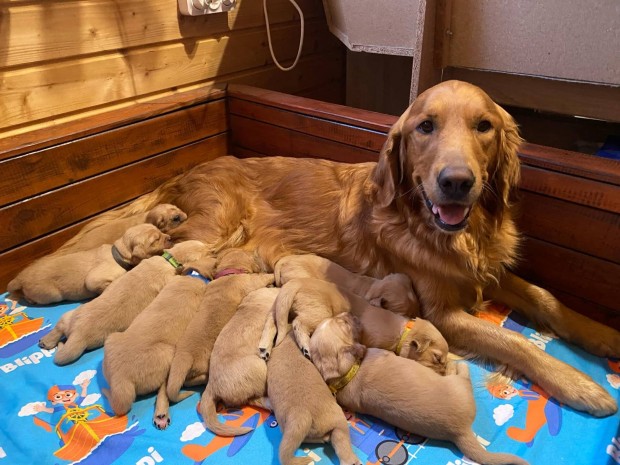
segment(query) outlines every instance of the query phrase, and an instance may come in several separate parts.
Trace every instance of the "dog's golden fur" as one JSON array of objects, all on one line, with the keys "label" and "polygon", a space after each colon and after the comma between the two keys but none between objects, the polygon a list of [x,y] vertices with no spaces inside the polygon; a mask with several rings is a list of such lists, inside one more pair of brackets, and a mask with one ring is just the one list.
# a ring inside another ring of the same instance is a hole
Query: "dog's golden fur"
[{"label": "dog's golden fur", "polygon": [[[79,358],[85,350],[102,347],[109,334],[127,329],[137,315],[148,306],[170,279],[176,275],[176,269],[161,256],[155,256],[146,260],[113,282],[99,297],[63,314],[53,329],[39,341],[39,346],[48,349],[58,346],[54,356],[54,362],[59,365],[65,365]],[[200,241],[186,241],[173,246],[169,251],[180,263],[197,261],[207,255],[210,249]],[[63,345],[62,339],[66,339]]]},{"label": "dog's golden fur", "polygon": [[314,462],[308,457],[295,457],[294,454],[303,442],[331,442],[341,465],[361,465],[361,462],[352,449],[348,424],[344,413],[327,387],[314,365],[300,354],[290,333],[276,349],[267,365],[267,380],[269,400],[282,432],[282,438],[279,449],[279,460],[282,465],[307,465]]},{"label": "dog's golden fur", "polygon": [[[199,238],[210,244],[230,235],[242,222],[247,226],[248,247],[257,249],[264,260],[272,266],[279,258],[291,253],[314,253],[330,259],[352,271],[379,277],[399,271],[411,277],[425,317],[436,325],[454,349],[497,360],[522,373],[561,402],[595,415],[609,415],[617,410],[616,401],[587,375],[553,359],[529,343],[524,337],[471,316],[463,310],[473,308],[485,298],[493,298],[523,313],[527,318],[599,356],[620,357],[620,333],[567,308],[542,289],[524,281],[506,270],[515,263],[519,238],[513,221],[512,192],[517,185],[520,173],[517,150],[521,140],[514,120],[479,88],[461,81],[446,81],[422,93],[391,128],[377,163],[344,164],[324,160],[271,157],[241,160],[226,156],[201,165],[172,180],[101,221],[143,212],[162,202],[176,204],[188,214],[188,220],[173,231],[173,238]],[[442,170],[455,167],[472,175],[467,194],[454,204],[446,203],[439,181]],[[457,231],[447,232],[445,222]],[[446,219],[442,227],[437,215]]]},{"label": "dog's golden fur", "polygon": [[36,261],[23,270],[8,284],[7,289],[13,296],[22,297],[29,302],[37,304],[47,304],[67,300],[76,301],[98,296],[113,281],[128,271],[114,260],[111,247],[116,247],[120,257],[129,266],[135,266],[142,260],[163,252],[165,248],[172,246],[169,235],[165,234],[151,224],[144,223],[128,228],[113,245],[105,244],[91,249],[60,255],[46,256]]},{"label": "dog's golden fur", "polygon": [[328,259],[311,254],[291,255],[282,258],[275,264],[274,271],[276,285],[280,287],[293,278],[313,278],[329,281],[364,298],[374,305],[387,309],[393,312],[411,317],[420,317],[419,303],[414,293],[410,278],[402,273],[393,273],[379,279],[351,272]]},{"label": "dog's golden fur", "polygon": [[345,408],[351,411],[370,414],[406,431],[435,439],[452,441],[469,458],[481,464],[496,465],[504,464],[527,465],[527,461],[511,454],[487,452],[478,442],[472,430],[472,424],[477,413],[468,367],[465,363],[458,363],[452,375],[441,376],[416,362],[399,357],[390,352],[379,349],[368,349],[359,343],[361,326],[354,315],[343,313],[322,323],[311,337],[311,350],[314,363],[326,382],[334,382],[347,374],[353,365],[359,363],[359,371],[336,394],[337,401]]}]

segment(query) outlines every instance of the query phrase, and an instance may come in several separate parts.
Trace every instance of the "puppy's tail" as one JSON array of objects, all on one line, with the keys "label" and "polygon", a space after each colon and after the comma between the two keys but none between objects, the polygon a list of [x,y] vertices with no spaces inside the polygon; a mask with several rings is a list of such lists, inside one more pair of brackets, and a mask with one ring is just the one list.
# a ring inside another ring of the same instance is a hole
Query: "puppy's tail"
[{"label": "puppy's tail", "polygon": [[206,427],[215,434],[219,436],[239,436],[248,433],[253,430],[251,427],[233,427],[219,422],[216,410],[216,399],[210,384],[208,384],[201,398],[199,409]]},{"label": "puppy's tail", "polygon": [[292,280],[285,284],[282,288],[273,304],[272,311],[276,326],[277,334],[275,346],[279,345],[284,339],[286,337],[289,314],[297,294],[301,290],[302,286],[301,281]]},{"label": "puppy's tail", "polygon": [[180,393],[181,389],[190,370],[193,362],[193,357],[188,352],[177,351],[172,360],[168,377],[166,389],[166,393],[170,401],[177,403],[186,398],[188,396]]},{"label": "puppy's tail", "polygon": [[486,451],[480,444],[471,430],[470,432],[455,439],[454,442],[464,455],[465,455],[470,459],[484,465],[529,465],[529,462],[515,455],[506,453],[494,453]]},{"label": "puppy's tail", "polygon": [[126,415],[131,408],[136,398],[135,386],[131,383],[122,381],[119,383],[110,384],[110,389],[102,388],[102,393],[106,396],[115,415],[118,416]]},{"label": "puppy's tail", "polygon": [[282,439],[280,443],[279,454],[279,460],[282,465],[309,465],[313,460],[309,457],[295,457],[294,455],[310,431],[312,423],[312,418],[306,412],[300,414],[292,421],[288,421],[284,429]]}]

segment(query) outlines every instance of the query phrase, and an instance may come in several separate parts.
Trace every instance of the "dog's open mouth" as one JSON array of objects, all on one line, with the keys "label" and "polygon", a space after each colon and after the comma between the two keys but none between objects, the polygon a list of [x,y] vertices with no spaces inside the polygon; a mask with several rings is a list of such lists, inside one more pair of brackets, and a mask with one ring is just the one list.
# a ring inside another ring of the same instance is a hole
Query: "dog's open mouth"
[{"label": "dog's open mouth", "polygon": [[466,227],[471,210],[471,206],[456,204],[436,205],[429,199],[422,184],[420,182],[420,187],[426,206],[433,215],[437,226],[446,231],[452,232],[461,230]]}]

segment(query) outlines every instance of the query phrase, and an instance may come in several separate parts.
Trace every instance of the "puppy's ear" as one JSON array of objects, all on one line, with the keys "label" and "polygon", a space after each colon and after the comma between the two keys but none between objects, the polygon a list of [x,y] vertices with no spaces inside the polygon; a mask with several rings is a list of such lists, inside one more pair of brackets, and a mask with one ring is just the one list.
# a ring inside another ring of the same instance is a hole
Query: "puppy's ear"
[{"label": "puppy's ear", "polygon": [[372,175],[372,179],[376,187],[375,196],[375,201],[378,206],[382,207],[386,207],[392,203],[396,195],[397,187],[402,181],[404,174],[403,169],[405,150],[403,139],[402,130],[404,122],[408,116],[410,110],[407,110],[391,128],[379,156],[379,160]]},{"label": "puppy's ear", "polygon": [[519,134],[518,127],[513,118],[502,108],[498,105],[496,105],[498,111],[502,119],[502,127],[499,132],[498,149],[495,163],[489,167],[490,176],[489,183],[493,191],[486,199],[485,205],[490,212],[498,219],[498,223],[501,224],[502,212],[508,207],[514,199],[514,192],[520,180],[520,162],[518,156],[518,150],[523,141]]},{"label": "puppy's ear", "polygon": [[347,348],[353,358],[357,360],[361,360],[365,355],[367,348],[363,345],[359,343],[355,343]]},{"label": "puppy's ear", "polygon": [[425,352],[428,348],[430,344],[430,340],[429,339],[424,337],[414,336],[411,340],[410,344],[412,349],[414,349],[416,353],[421,354]]}]

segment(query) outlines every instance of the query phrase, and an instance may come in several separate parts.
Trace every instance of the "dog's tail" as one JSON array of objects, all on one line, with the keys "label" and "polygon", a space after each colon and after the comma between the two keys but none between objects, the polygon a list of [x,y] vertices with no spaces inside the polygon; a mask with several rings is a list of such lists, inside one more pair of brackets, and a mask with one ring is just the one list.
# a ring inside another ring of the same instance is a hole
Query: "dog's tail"
[{"label": "dog's tail", "polygon": [[170,368],[166,388],[166,393],[171,402],[177,403],[188,397],[185,393],[180,392],[193,363],[193,358],[191,354],[185,351],[181,351],[177,350],[174,355]]},{"label": "dog's tail", "polygon": [[279,448],[279,460],[282,465],[309,465],[312,461],[311,457],[295,457],[294,455],[310,431],[312,423],[312,419],[308,412],[300,412],[293,421],[286,422]]},{"label": "dog's tail", "polygon": [[102,393],[106,396],[111,407],[115,415],[118,416],[126,415],[131,408],[136,398],[135,386],[131,383],[123,380],[117,383],[111,384],[110,389],[102,388]]},{"label": "dog's tail", "polygon": [[302,283],[296,280],[292,280],[285,284],[282,288],[273,304],[272,311],[276,326],[277,334],[275,344],[275,346],[279,345],[284,339],[286,337],[289,314],[297,294],[302,288]]},{"label": "dog's tail", "polygon": [[515,455],[506,453],[493,453],[488,451],[483,448],[472,431],[470,431],[455,439],[454,442],[463,454],[467,456],[470,459],[484,465],[529,465],[529,462]]},{"label": "dog's tail", "polygon": [[224,424],[219,422],[216,409],[216,402],[217,400],[213,392],[212,385],[208,384],[201,398],[199,409],[206,427],[215,434],[219,436],[239,436],[248,433],[254,429],[250,427],[236,427]]}]

